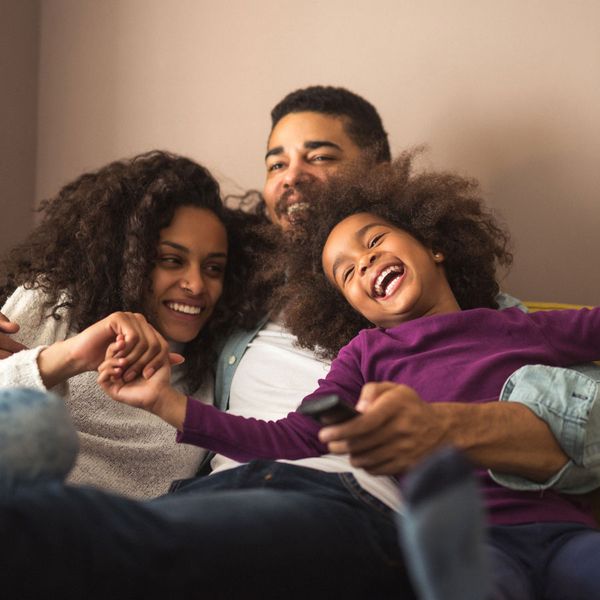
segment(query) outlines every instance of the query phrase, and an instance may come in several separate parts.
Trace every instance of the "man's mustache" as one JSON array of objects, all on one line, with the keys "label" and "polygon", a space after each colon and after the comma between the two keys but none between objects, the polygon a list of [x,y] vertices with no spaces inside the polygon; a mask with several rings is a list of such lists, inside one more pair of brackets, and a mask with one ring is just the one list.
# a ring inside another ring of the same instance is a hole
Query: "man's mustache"
[{"label": "man's mustache", "polygon": [[295,194],[299,196],[302,194],[296,187],[292,188],[289,188],[285,190],[277,201],[275,207],[275,213],[279,219],[287,214],[288,203],[290,196]]}]

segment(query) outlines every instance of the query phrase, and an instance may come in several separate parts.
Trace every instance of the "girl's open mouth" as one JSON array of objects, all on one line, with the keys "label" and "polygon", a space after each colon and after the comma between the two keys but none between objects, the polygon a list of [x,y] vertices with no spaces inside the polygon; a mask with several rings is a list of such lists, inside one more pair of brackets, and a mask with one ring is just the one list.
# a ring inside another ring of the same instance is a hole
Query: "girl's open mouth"
[{"label": "girl's open mouth", "polygon": [[398,264],[396,265],[392,265],[382,270],[375,280],[373,288],[373,296],[376,298],[384,298],[393,294],[400,284],[406,269],[403,264]]}]

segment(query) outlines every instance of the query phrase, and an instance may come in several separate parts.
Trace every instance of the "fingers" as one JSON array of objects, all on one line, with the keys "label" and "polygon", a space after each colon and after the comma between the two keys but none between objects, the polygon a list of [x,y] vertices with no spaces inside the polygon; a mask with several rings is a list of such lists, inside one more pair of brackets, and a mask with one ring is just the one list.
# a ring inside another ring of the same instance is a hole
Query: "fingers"
[{"label": "fingers", "polygon": [[124,345],[120,353],[126,359],[127,367],[123,375],[124,382],[130,382],[143,372],[153,372],[162,365],[166,358],[168,347],[166,340],[147,322],[144,316],[138,313],[116,313],[113,318],[112,326],[116,333],[121,335]]},{"label": "fingers", "polygon": [[[0,359],[6,358],[19,351],[26,349],[26,346],[14,340],[8,335],[0,333]],[[18,325],[11,323],[15,332],[18,331]]]},{"label": "fingers", "polygon": [[9,334],[13,334],[17,332],[20,328],[18,324],[10,321],[4,314],[0,313],[0,331]]},{"label": "fingers", "polygon": [[99,375],[97,380],[100,385],[110,382],[114,383],[118,380],[122,380],[121,375],[122,375],[124,359],[122,358],[109,358],[102,363],[98,368]]}]

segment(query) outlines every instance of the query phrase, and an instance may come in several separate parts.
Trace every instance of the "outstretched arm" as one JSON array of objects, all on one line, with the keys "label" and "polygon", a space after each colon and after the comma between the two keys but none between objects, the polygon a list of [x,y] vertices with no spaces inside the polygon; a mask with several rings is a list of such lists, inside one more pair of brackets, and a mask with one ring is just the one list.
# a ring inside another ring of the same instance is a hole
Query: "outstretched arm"
[{"label": "outstretched arm", "polygon": [[443,403],[430,404],[421,400],[414,390],[406,386],[385,382],[364,385],[357,408],[365,414],[344,424],[321,429],[320,440],[328,444],[331,452],[339,454],[349,453],[353,465],[379,475],[392,475],[403,473],[437,448],[450,444],[464,451],[472,461],[485,468],[517,474],[535,481],[544,481],[564,466],[568,459],[545,423],[526,407],[520,404],[495,402],[479,404]]}]

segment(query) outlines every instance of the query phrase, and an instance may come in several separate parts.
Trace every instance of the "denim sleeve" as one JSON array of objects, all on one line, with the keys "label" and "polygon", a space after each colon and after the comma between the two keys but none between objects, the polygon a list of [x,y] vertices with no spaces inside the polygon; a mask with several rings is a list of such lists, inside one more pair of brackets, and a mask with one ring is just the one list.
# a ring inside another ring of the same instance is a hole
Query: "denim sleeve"
[{"label": "denim sleeve", "polygon": [[517,476],[498,473],[490,471],[491,477],[499,484],[514,489],[534,491],[552,488],[558,491],[575,494],[584,493],[600,486],[600,366],[589,364],[567,369],[535,365],[524,366],[509,377],[502,390],[500,400],[521,402],[547,423],[563,450],[570,459],[566,465],[544,483],[536,483]]}]

